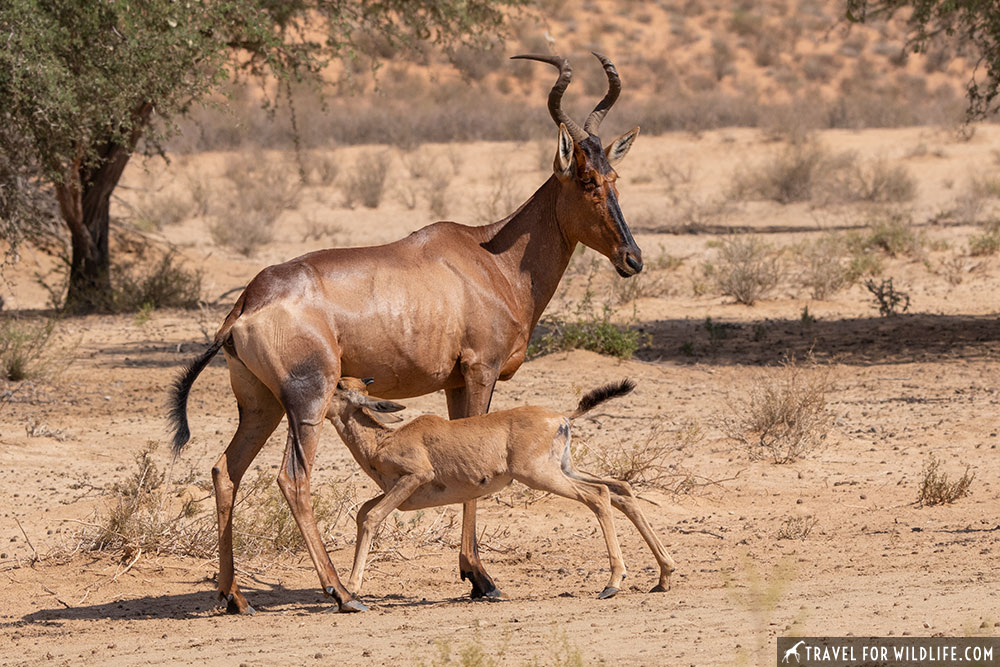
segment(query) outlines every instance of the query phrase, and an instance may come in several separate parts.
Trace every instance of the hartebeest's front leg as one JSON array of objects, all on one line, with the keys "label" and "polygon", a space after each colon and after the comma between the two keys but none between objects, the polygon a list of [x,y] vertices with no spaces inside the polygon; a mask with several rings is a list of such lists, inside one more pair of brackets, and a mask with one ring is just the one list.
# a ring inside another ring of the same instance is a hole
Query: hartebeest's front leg
[{"label": "hartebeest's front leg", "polygon": [[[482,415],[488,412],[494,387],[498,376],[498,371],[479,364],[472,364],[463,368],[466,380],[466,387],[446,391],[450,419]],[[461,545],[459,559],[460,573],[461,579],[471,581],[472,585],[471,598],[498,598],[502,594],[484,568],[479,557],[476,533],[476,516],[477,500],[472,500],[463,504],[463,517]]]}]

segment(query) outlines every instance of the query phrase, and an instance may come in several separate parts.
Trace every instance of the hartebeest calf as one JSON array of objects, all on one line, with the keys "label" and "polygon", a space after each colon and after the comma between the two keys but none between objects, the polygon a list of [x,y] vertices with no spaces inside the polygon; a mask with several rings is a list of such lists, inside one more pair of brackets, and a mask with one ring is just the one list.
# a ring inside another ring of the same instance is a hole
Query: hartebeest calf
[{"label": "hartebeest calf", "polygon": [[[365,609],[341,583],[316,526],[310,495],[310,473],[318,446],[320,428],[340,376],[376,375],[373,392],[388,399],[408,398],[444,389],[451,419],[487,413],[496,381],[510,379],[524,361],[531,335],[580,242],[607,257],[623,278],[643,270],[641,251],[631,235],[618,201],[616,165],[625,157],[638,133],[636,127],[604,146],[596,133],[603,119],[620,94],[621,82],[613,63],[598,54],[608,80],[609,90],[580,127],[560,106],[571,77],[569,62],[555,56],[521,56],[555,65],[560,74],[548,97],[548,108],[559,129],[552,174],[529,199],[502,221],[476,227],[444,221],[429,225],[396,242],[378,247],[323,249],[264,269],[247,285],[206,350],[193,360],[174,386],[171,401],[175,453],[188,441],[187,398],[193,382],[220,350],[224,352],[239,411],[239,427],[212,471],[217,506],[220,562],[217,590],[232,614],[253,612],[235,580],[232,544],[232,513],[237,490],[244,473],[285,414],[288,419],[288,437],[277,481],[299,527],[325,593],[334,597],[343,612]],[[475,499],[464,505],[459,567],[462,578],[472,580],[472,597],[496,597],[500,593],[482,566],[476,548]]]},{"label": "hartebeest calf", "polygon": [[568,416],[533,405],[452,421],[431,415],[422,416],[395,430],[385,427],[376,413],[388,413],[405,409],[399,403],[368,397],[367,385],[371,380],[342,377],[326,414],[358,463],[385,493],[365,502],[356,515],[358,531],[353,567],[347,588],[358,595],[374,532],[390,513],[397,509],[412,510],[464,502],[497,492],[515,480],[531,488],[574,499],[588,506],[596,514],[606,542],[611,568],[610,580],[597,598],[610,598],[618,592],[626,572],[612,517],[611,505],[622,511],[636,527],[651,550],[660,568],[659,581],[650,592],[669,590],[669,576],[676,566],[650,526],[627,482],[599,478],[575,470],[570,455],[570,422],[607,400],[631,392],[635,385],[628,379],[594,389],[582,397],[575,412]]}]

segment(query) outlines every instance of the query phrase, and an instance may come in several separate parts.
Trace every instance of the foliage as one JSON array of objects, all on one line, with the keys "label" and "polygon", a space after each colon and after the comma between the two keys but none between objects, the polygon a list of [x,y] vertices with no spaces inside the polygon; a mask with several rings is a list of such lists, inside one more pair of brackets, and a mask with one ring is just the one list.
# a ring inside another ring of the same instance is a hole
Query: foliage
[{"label": "foliage", "polygon": [[583,349],[624,359],[631,359],[636,351],[648,343],[649,336],[629,325],[622,326],[611,322],[614,311],[609,303],[605,303],[595,315],[593,303],[594,294],[588,283],[584,298],[576,305],[574,317],[570,319],[554,316],[546,319],[539,328],[545,332],[533,338],[528,347],[527,353],[528,359],[559,351],[567,351],[575,349]]},{"label": "foliage", "polygon": [[[980,0],[846,0],[846,19],[855,22],[885,19],[903,9],[910,9],[906,19],[909,30],[907,46],[915,52],[925,52],[935,37],[942,33],[959,39],[977,50],[979,58],[967,89],[969,103],[967,114],[970,119],[985,116],[997,110],[997,96],[1000,89],[1000,6],[995,2]],[[980,67],[985,67],[985,80],[977,76]]]},{"label": "foliage", "polygon": [[940,461],[931,452],[922,472],[917,502],[921,506],[927,506],[951,503],[968,494],[975,475],[970,473],[970,467],[966,466],[964,473],[958,480],[950,481],[947,474],[939,471]]},{"label": "foliage", "polygon": [[280,3],[246,0],[227,2],[178,3],[171,0],[151,0],[140,3],[117,0],[85,4],[70,0],[14,0],[0,4],[0,31],[5,35],[0,57],[0,94],[4,134],[23,143],[22,162],[13,169],[0,168],[0,198],[5,228],[29,229],[35,216],[31,188],[41,180],[51,184],[74,245],[67,303],[77,311],[99,310],[108,299],[93,296],[110,290],[108,203],[131,154],[143,139],[145,150],[154,153],[175,127],[175,120],[234,76],[280,81],[276,90],[290,97],[291,82],[316,78],[332,60],[356,54],[376,34],[381,42],[401,48],[428,41],[443,45],[492,43],[505,19],[504,9],[524,4],[524,0],[424,0],[372,3],[359,0],[294,0]]},{"label": "foliage", "polygon": [[177,255],[169,250],[151,263],[148,258],[138,258],[130,262],[117,264],[112,276],[112,303],[108,309],[117,312],[138,312],[171,307],[194,309],[200,304],[202,289],[202,275],[200,270],[189,271],[177,262]]},{"label": "foliage", "polygon": [[910,304],[909,294],[895,288],[891,277],[876,283],[874,279],[869,279],[864,282],[865,287],[873,297],[879,310],[880,316],[885,317],[894,316],[907,311]]}]

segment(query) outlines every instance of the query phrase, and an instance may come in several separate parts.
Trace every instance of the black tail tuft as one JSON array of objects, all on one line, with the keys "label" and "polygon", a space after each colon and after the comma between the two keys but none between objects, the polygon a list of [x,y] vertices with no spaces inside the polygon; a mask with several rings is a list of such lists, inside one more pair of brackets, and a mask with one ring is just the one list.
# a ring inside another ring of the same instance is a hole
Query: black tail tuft
[{"label": "black tail tuft", "polygon": [[187,419],[187,400],[190,389],[196,379],[223,345],[221,342],[215,342],[200,356],[191,362],[183,373],[173,382],[169,404],[169,421],[174,432],[173,439],[173,448],[175,457],[191,437]]},{"label": "black tail tuft", "polygon": [[571,416],[571,418],[576,418],[591,410],[607,400],[630,393],[636,386],[635,382],[629,378],[625,378],[619,382],[606,384],[592,390],[582,397],[575,412]]}]

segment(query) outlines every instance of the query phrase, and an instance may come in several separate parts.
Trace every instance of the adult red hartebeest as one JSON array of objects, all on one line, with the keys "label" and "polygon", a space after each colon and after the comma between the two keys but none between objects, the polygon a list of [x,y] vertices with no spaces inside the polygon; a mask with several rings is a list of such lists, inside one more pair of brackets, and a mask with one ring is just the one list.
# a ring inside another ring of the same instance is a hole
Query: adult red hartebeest
[{"label": "adult red hartebeest", "polygon": [[[342,612],[366,609],[341,583],[325,549],[313,517],[309,480],[321,427],[340,376],[375,376],[372,394],[392,399],[412,397],[444,389],[451,419],[486,414],[496,381],[510,379],[523,362],[531,333],[555,291],[578,242],[608,257],[622,277],[642,271],[641,253],[619,207],[614,166],[625,156],[640,130],[633,129],[604,147],[595,132],[622,89],[619,76],[610,60],[595,53],[605,69],[610,89],[580,128],[561,108],[560,101],[572,75],[566,59],[549,56],[516,56],[549,63],[560,69],[547,106],[559,129],[553,175],[511,215],[496,223],[475,227],[439,221],[385,246],[321,250],[263,270],[250,282],[216,334],[212,345],[190,365],[173,389],[171,407],[175,452],[190,438],[185,407],[192,382],[220,349],[224,350],[239,409],[239,428],[212,471],[218,509],[220,565],[218,589],[233,614],[252,611],[233,579],[232,512],[236,488],[252,460],[286,413],[290,427],[278,482],[304,538],[324,591],[336,599]],[[475,520],[476,500],[464,504],[459,574],[472,582],[472,597],[500,595],[477,555]]]}]

